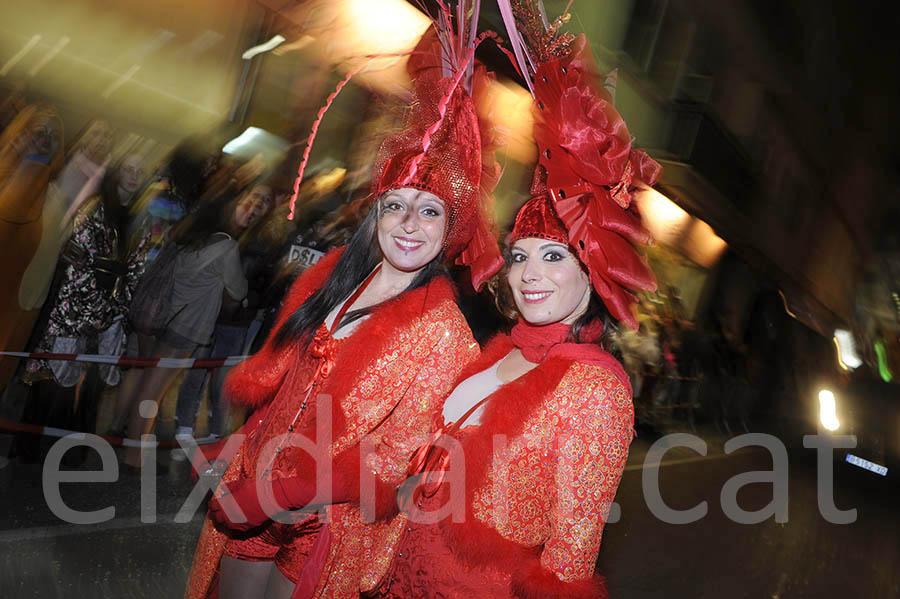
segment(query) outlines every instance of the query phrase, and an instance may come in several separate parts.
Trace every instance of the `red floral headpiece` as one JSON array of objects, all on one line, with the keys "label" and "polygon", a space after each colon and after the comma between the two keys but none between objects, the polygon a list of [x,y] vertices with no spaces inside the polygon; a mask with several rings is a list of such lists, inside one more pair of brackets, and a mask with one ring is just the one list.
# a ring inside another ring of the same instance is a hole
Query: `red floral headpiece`
[{"label": "red floral headpiece", "polygon": [[646,262],[634,247],[651,242],[650,234],[643,226],[631,198],[638,184],[654,185],[662,168],[644,152],[633,148],[626,124],[613,106],[612,96],[595,73],[588,43],[584,36],[556,35],[562,18],[548,26],[536,25],[547,21],[530,2],[517,1],[513,9],[507,0],[499,2],[520,69],[534,95],[534,135],[539,155],[531,192],[534,197],[521,209],[511,236],[512,241],[531,236],[552,239],[564,231],[566,240],[588,272],[593,286],[613,316],[633,328],[638,326],[630,307],[637,301],[632,291],[656,291],[656,281]]}]

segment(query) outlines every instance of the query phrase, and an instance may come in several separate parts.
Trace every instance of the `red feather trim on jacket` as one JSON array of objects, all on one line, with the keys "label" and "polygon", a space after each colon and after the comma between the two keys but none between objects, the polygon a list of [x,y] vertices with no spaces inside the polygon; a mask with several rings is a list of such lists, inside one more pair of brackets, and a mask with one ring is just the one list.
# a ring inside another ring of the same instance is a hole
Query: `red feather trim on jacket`
[{"label": "red feather trim on jacket", "polygon": [[[602,577],[596,576],[565,581],[542,561],[542,551],[547,551],[546,545],[530,546],[506,538],[480,514],[476,514],[477,493],[489,485],[497,435],[504,435],[509,443],[528,428],[530,422],[548,409],[548,402],[569,392],[560,388],[563,382],[572,383],[573,378],[590,376],[578,389],[590,389],[601,394],[588,397],[572,397],[570,406],[578,419],[595,408],[599,411],[602,407],[590,401],[596,397],[604,397],[603,401],[614,401],[619,411],[611,418],[610,439],[615,457],[610,460],[605,475],[616,479],[611,489],[613,496],[621,473],[633,424],[629,391],[610,370],[596,365],[587,365],[562,357],[551,357],[518,379],[501,387],[495,394],[494,400],[488,403],[480,424],[463,433],[461,441],[465,458],[465,521],[461,523],[445,522],[444,531],[448,541],[462,559],[473,566],[488,564],[511,574],[511,592],[520,598],[558,597],[602,599],[607,595]],[[460,377],[460,381],[491,366],[508,353],[513,347],[508,337],[502,336],[491,341],[477,361],[470,365]],[[606,465],[600,456],[598,468]],[[559,426],[564,426],[561,414]],[[599,529],[596,542],[599,548]],[[624,456],[620,452],[624,443]]]},{"label": "red feather trim on jacket", "polygon": [[326,282],[343,251],[342,247],[329,252],[297,278],[290,288],[280,310],[276,321],[263,347],[255,354],[246,360],[236,365],[230,372],[225,383],[225,395],[231,402],[255,409],[263,406],[272,400],[292,362],[297,359],[296,353],[285,348],[275,349],[274,344],[274,337],[288,318],[317,290]]}]

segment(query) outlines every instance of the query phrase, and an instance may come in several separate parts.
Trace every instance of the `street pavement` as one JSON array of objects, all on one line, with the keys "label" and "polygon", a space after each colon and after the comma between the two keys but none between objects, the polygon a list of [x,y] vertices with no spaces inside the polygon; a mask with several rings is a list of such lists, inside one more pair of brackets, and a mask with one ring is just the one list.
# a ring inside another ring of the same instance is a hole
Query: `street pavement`
[{"label": "street pavement", "polygon": [[[797,438],[789,446],[789,519],[781,524],[771,518],[759,524],[739,524],[726,518],[719,495],[727,480],[740,473],[772,469],[772,460],[766,449],[749,447],[725,456],[722,436],[706,434],[708,453],[703,457],[686,447],[672,447],[652,473],[658,472],[661,497],[672,509],[686,509],[706,500],[708,515],[692,524],[667,524],[654,517],[641,490],[647,452],[656,438],[642,436],[634,442],[617,498],[621,517],[605,529],[599,563],[613,599],[700,598],[756,599],[885,598],[900,597],[900,524],[897,489],[889,489],[885,478],[836,462],[835,503],[839,510],[857,508],[856,523],[828,524],[817,508],[815,450],[804,449]],[[114,505],[115,518],[93,525],[63,524],[49,509],[42,490],[41,467],[12,461],[0,470],[0,592],[2,598],[156,598],[181,597],[202,521],[202,508],[184,524],[173,521],[192,488],[184,463],[174,463],[168,473],[157,478],[156,522],[141,522],[140,477],[123,475],[116,483],[63,483],[60,495],[73,510],[93,510]],[[738,503],[745,510],[760,509],[772,500],[772,484],[756,483],[740,489]],[[99,462],[91,459],[81,469],[96,468]]]}]

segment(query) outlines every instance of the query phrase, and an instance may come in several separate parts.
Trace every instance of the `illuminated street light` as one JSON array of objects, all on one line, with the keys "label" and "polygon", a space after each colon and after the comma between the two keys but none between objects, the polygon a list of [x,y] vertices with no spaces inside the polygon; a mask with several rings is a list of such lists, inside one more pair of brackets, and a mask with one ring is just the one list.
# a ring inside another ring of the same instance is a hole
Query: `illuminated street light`
[{"label": "illuminated street light", "polygon": [[829,390],[824,389],[819,392],[818,396],[820,407],[820,421],[825,429],[832,432],[837,430],[841,425],[836,415],[836,402],[834,394]]},{"label": "illuminated street light", "polygon": [[276,34],[268,41],[250,48],[242,54],[242,59],[249,60],[255,56],[272,50],[287,40],[281,34]]},{"label": "illuminated street light", "polygon": [[849,331],[842,329],[837,329],[834,333],[833,340],[837,349],[837,355],[839,366],[844,370],[852,370],[858,368],[862,363],[862,361],[857,353],[853,336]]}]

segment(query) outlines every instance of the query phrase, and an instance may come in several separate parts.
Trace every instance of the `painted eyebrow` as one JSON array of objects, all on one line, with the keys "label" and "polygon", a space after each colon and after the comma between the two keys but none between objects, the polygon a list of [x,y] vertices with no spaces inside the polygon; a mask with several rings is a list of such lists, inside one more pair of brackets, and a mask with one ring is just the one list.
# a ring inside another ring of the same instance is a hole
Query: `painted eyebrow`
[{"label": "painted eyebrow", "polygon": [[539,248],[540,252],[541,251],[549,247],[561,247],[565,248],[562,243],[554,242],[549,242],[551,243],[546,243],[541,245]]},{"label": "painted eyebrow", "polygon": [[421,201],[423,206],[427,206],[433,204],[438,206],[443,209],[447,209],[446,208],[444,201],[439,198],[435,199],[429,198]]},{"label": "painted eyebrow", "polygon": [[[537,251],[542,251],[548,248],[562,248],[567,250],[563,244],[556,242],[551,242],[540,245]],[[526,251],[518,247],[513,246],[509,251],[517,251],[523,253],[527,253]]]}]

